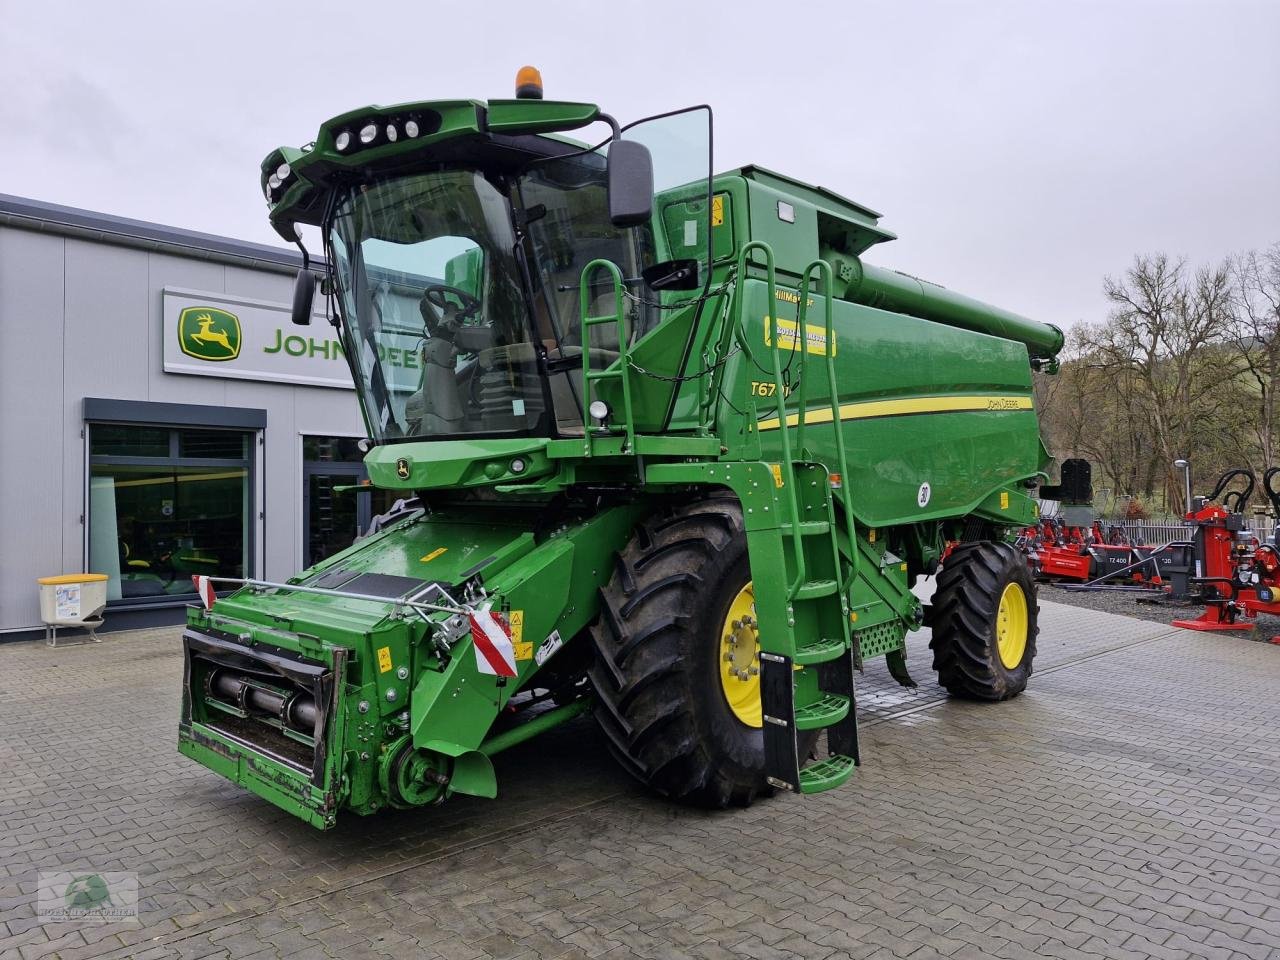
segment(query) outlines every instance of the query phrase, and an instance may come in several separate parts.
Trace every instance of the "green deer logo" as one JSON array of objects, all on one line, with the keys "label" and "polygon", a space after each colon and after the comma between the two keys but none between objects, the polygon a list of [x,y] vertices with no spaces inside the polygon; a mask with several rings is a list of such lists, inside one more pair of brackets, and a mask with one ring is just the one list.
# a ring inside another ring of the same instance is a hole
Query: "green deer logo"
[{"label": "green deer logo", "polygon": [[179,316],[178,329],[180,346],[183,353],[197,359],[216,362],[232,360],[239,356],[241,345],[241,329],[238,317],[230,312],[212,307],[199,306],[185,308]]}]

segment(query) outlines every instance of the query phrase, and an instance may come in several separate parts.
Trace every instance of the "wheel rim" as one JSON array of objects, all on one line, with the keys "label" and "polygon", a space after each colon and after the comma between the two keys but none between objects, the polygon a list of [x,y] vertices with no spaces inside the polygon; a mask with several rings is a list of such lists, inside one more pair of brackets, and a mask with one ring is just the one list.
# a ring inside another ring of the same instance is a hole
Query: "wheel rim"
[{"label": "wheel rim", "polygon": [[749,727],[762,728],[762,710],[760,690],[759,636],[752,581],[748,581],[731,602],[721,627],[719,650],[719,674],[722,691],[728,706],[738,720]]},{"label": "wheel rim", "polygon": [[1003,589],[998,608],[996,622],[996,636],[998,652],[1002,664],[1008,669],[1014,669],[1020,665],[1026,650],[1028,627],[1028,606],[1025,593],[1019,584],[1011,582]]}]

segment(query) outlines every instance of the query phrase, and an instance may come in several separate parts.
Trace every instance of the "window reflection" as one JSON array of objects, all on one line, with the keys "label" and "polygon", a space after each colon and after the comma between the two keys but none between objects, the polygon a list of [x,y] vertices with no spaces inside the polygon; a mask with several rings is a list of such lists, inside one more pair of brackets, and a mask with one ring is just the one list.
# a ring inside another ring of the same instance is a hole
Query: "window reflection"
[{"label": "window reflection", "polygon": [[249,568],[250,466],[248,461],[249,435],[244,432],[107,425],[90,425],[89,553],[91,570],[108,574],[108,600],[140,600],[193,595],[192,575],[245,577]]}]

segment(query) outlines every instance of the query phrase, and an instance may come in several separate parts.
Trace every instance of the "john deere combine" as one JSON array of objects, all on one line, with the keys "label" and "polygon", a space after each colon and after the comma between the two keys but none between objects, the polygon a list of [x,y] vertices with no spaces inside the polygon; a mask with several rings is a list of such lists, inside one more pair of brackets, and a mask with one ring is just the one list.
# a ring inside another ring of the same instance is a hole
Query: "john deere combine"
[{"label": "john deere combine", "polygon": [[[544,101],[536,74],[523,70],[517,100],[424,102],[356,110],[323,123],[313,144],[272,151],[261,170],[272,225],[293,243],[300,223],[320,228],[325,250],[322,291],[351,368],[369,433],[368,473],[377,486],[403,492],[407,505],[370,536],[281,585],[251,580],[188,619],[180,750],[317,827],[332,827],[339,812],[428,805],[456,793],[495,796],[494,754],[590,710],[624,768],[669,798],[712,806],[747,803],[773,788],[807,794],[844,784],[859,762],[854,679],[867,660],[879,656],[905,685],[904,636],[928,622],[939,681],[953,694],[998,701],[1021,692],[1033,667],[1038,606],[1026,565],[1004,535],[1037,519],[1031,492],[1048,468],[1031,396],[1031,369],[1054,366],[1061,332],[862,260],[870,247],[893,238],[870,208],[757,166],[711,175],[711,110],[701,106],[621,126],[592,104]],[[315,275],[304,271],[295,294],[295,322],[310,322]],[[931,608],[912,595],[916,578],[939,573]]]}]

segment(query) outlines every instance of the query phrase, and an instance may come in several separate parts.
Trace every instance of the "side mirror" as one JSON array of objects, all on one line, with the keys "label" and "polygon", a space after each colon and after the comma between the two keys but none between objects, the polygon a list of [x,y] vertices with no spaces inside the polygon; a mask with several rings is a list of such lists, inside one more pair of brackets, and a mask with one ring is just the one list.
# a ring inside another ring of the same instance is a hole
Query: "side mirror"
[{"label": "side mirror", "polygon": [[301,269],[296,276],[292,302],[292,322],[296,325],[309,325],[311,321],[312,309],[316,283],[316,277],[312,272],[306,269]]},{"label": "side mirror", "polygon": [[610,220],[615,227],[623,228],[635,226],[646,222],[651,218],[654,195],[654,183],[652,159],[648,148],[636,141],[617,139],[610,143],[607,164],[607,189]]}]

